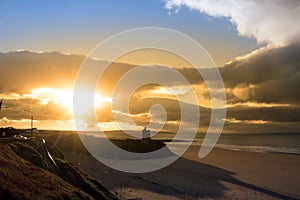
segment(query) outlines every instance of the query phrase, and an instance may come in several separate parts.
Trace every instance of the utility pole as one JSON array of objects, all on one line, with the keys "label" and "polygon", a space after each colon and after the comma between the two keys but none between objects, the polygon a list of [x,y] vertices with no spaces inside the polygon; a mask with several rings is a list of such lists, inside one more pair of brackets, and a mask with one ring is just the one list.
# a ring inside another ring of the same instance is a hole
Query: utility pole
[{"label": "utility pole", "polygon": [[31,116],[31,136],[32,138],[33,128],[33,116]]}]

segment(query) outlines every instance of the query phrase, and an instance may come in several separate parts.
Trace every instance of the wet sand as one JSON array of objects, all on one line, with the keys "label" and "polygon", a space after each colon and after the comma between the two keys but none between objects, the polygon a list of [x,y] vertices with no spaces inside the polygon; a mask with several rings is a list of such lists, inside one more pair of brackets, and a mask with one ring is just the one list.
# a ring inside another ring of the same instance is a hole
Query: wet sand
[{"label": "wet sand", "polygon": [[166,168],[151,173],[135,174],[125,173],[114,170],[102,164],[89,155],[74,153],[65,153],[66,159],[72,162],[99,180],[118,195],[120,199],[197,199],[295,199],[300,198],[300,192],[299,188],[300,182],[300,175],[299,171],[300,163],[300,156],[298,155],[246,152],[217,149],[216,148],[204,159],[198,159],[197,155],[199,147],[192,146],[182,157]]}]

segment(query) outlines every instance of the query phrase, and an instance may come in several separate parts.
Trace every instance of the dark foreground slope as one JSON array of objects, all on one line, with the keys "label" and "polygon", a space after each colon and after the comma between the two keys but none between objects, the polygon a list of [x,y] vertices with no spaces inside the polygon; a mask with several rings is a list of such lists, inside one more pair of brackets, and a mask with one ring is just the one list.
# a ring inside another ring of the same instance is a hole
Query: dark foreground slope
[{"label": "dark foreground slope", "polygon": [[0,141],[0,199],[116,199],[113,194],[106,189],[102,184],[77,168],[64,160],[63,156],[55,146],[51,144],[47,145],[57,166],[51,166],[51,162],[42,153],[40,145],[40,141],[36,140],[13,140],[9,141]]}]

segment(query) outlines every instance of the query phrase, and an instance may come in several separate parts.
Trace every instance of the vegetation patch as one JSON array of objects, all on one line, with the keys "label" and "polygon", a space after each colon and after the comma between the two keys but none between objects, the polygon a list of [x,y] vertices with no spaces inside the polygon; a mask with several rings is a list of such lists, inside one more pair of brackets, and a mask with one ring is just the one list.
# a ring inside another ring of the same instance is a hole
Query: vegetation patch
[{"label": "vegetation patch", "polygon": [[36,147],[35,143],[32,141],[14,141],[10,143],[9,144],[13,151],[26,160],[34,164],[35,165],[44,169],[47,169],[47,164],[40,153],[37,151],[35,147]]}]

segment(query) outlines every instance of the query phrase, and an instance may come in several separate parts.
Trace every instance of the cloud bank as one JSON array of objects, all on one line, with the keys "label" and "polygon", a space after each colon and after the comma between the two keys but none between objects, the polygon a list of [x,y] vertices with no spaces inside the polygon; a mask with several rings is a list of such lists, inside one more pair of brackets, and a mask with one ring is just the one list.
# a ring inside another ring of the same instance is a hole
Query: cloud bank
[{"label": "cloud bank", "polygon": [[[285,47],[275,48],[235,60],[219,69],[226,88],[228,104],[226,125],[224,130],[230,132],[239,131],[292,131],[299,130],[300,122],[300,67],[300,44],[293,44]],[[0,125],[7,126],[11,123],[23,123],[27,125],[32,114],[41,123],[48,120],[57,121],[58,127],[60,123],[69,123],[73,116],[66,111],[63,104],[56,102],[46,94],[33,98],[32,89],[48,87],[60,90],[67,86],[71,91],[76,74],[84,57],[72,55],[65,55],[57,53],[36,53],[35,52],[15,52],[0,54],[0,68],[1,72],[0,87],[0,99],[4,99],[4,109],[0,117]],[[165,130],[174,130],[180,123],[180,108],[178,102],[169,95],[165,95],[167,90],[156,85],[147,85],[140,88],[132,98],[130,109],[130,115],[140,127],[148,124],[150,117],[149,110],[151,106],[158,103],[164,106],[168,115]],[[114,63],[105,73],[104,79],[100,81],[100,94],[108,97],[120,77],[135,66],[122,63]],[[209,101],[210,97],[203,81],[194,68],[183,67],[177,70],[188,79],[195,90],[201,105],[205,99]],[[99,122],[113,122],[110,103],[105,103],[96,112]],[[166,67],[148,66],[143,77],[155,72],[158,78],[164,78],[170,82]],[[205,130],[209,122],[211,109],[200,107],[200,129]],[[196,106],[184,101],[183,106],[188,110],[188,118],[192,117]],[[187,92],[180,82],[173,82],[174,88],[184,89],[183,96]],[[158,117],[160,113],[154,112],[151,117]],[[104,61],[94,61],[101,67]],[[127,88],[124,84],[123,94],[127,93]],[[119,115],[125,115],[120,110]]]},{"label": "cloud bank", "polygon": [[239,99],[230,99],[230,95],[228,100],[237,101],[249,101],[270,103],[272,102],[277,103],[300,104],[300,96],[299,98],[300,90],[299,86],[300,84],[300,44],[294,44],[284,47],[272,49],[258,53],[243,59],[238,59],[226,65],[220,69],[226,88],[232,89],[232,95]]},{"label": "cloud bank", "polygon": [[241,1],[229,0],[217,0],[213,1],[209,0],[165,0],[165,7],[168,9],[174,9],[177,11],[183,6],[190,8],[214,17],[226,17],[235,25],[239,34],[243,36],[256,38],[259,43],[267,42],[269,44],[275,46],[284,46],[300,40],[299,36],[300,32],[299,20],[300,18],[300,1],[296,0],[268,0],[264,1],[256,0],[245,0]]}]

